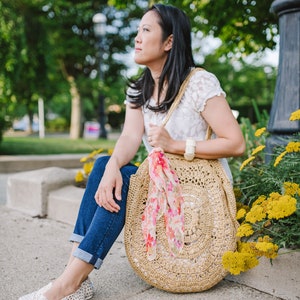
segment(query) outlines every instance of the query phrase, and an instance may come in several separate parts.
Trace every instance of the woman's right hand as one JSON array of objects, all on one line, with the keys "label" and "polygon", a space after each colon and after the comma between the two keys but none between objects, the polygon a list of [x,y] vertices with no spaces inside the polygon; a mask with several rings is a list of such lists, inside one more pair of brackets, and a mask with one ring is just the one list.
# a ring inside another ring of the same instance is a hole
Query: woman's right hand
[{"label": "woman's right hand", "polygon": [[115,162],[109,161],[106,167],[106,169],[100,182],[97,190],[95,194],[95,200],[100,207],[102,207],[111,212],[116,212],[116,213],[120,210],[120,206],[116,203],[115,199],[121,201],[121,191],[123,182],[121,173],[119,168]]}]

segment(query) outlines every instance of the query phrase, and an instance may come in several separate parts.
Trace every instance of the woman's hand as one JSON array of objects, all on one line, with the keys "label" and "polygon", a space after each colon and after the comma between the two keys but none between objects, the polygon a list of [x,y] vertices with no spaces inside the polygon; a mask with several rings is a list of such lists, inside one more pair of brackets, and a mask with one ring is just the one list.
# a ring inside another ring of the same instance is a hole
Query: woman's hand
[{"label": "woman's hand", "polygon": [[150,125],[148,135],[148,140],[149,144],[153,147],[158,147],[162,148],[165,152],[171,152],[168,150],[172,149],[172,145],[174,141],[171,137],[168,132],[163,126],[159,126],[151,124],[148,125]]},{"label": "woman's hand", "polygon": [[120,210],[120,206],[116,203],[115,199],[121,201],[121,191],[123,182],[121,173],[119,168],[116,163],[109,161],[106,167],[106,169],[100,182],[97,190],[95,194],[95,200],[100,207],[102,207],[111,212],[116,212],[116,213]]}]

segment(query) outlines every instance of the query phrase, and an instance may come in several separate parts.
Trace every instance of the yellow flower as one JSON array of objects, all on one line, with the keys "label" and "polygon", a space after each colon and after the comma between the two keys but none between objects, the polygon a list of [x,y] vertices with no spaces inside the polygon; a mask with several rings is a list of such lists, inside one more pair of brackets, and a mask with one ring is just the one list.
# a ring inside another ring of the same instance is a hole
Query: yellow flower
[{"label": "yellow flower", "polygon": [[294,198],[288,195],[283,195],[285,196],[282,196],[277,200],[270,201],[268,204],[267,209],[268,218],[271,219],[279,219],[292,215],[296,210],[297,200]]},{"label": "yellow flower", "polygon": [[257,138],[258,137],[262,135],[266,130],[266,127],[262,127],[264,128],[257,129],[254,134]]},{"label": "yellow flower", "polygon": [[246,210],[243,208],[242,208],[238,210],[237,213],[236,219],[238,220],[242,219],[245,215],[246,214]]},{"label": "yellow flower", "polygon": [[279,249],[278,245],[272,243],[270,237],[268,236],[266,236],[262,238],[259,238],[257,243],[255,244],[255,248],[258,250],[257,255],[260,256],[264,256],[268,258],[273,259],[277,257],[278,253],[278,249]]},{"label": "yellow flower", "polygon": [[254,255],[247,253],[243,253],[228,251],[226,252],[225,252],[222,258],[222,263],[224,268],[234,275],[237,275],[250,269],[258,265],[258,261],[256,257]]},{"label": "yellow flower", "polygon": [[251,236],[254,232],[252,226],[250,224],[246,223],[244,224],[243,224],[238,228],[236,236],[241,237],[247,236]]},{"label": "yellow flower", "polygon": [[250,157],[244,161],[240,167],[240,171],[243,169],[245,169],[243,168],[253,160],[255,159],[255,156],[252,156]]},{"label": "yellow flower", "polygon": [[139,162],[135,162],[134,165],[138,167],[142,164]]},{"label": "yellow flower", "polygon": [[269,198],[267,198],[273,201],[278,200],[279,200],[282,195],[280,193],[276,192],[273,192],[269,194]]},{"label": "yellow flower", "polygon": [[103,151],[103,149],[101,148],[97,149],[99,150],[95,150],[91,152],[88,156],[88,158],[91,158],[92,159],[97,155]]},{"label": "yellow flower", "polygon": [[264,149],[266,146],[265,145],[261,145],[257,147],[252,151],[251,155],[253,156]]},{"label": "yellow flower", "polygon": [[284,182],[283,186],[284,190],[284,194],[287,195],[294,196],[296,194],[300,195],[300,188],[299,184],[290,182]]},{"label": "yellow flower", "polygon": [[76,174],[75,178],[75,182],[82,182],[84,180],[84,176],[81,171],[78,171]]},{"label": "yellow flower", "polygon": [[252,243],[253,242],[244,242],[238,241],[237,244],[237,251],[241,253],[245,253],[254,254]]},{"label": "yellow flower", "polygon": [[263,207],[259,205],[254,205],[256,206],[252,206],[250,210],[247,214],[245,220],[253,224],[266,218],[266,214]]},{"label": "yellow flower", "polygon": [[287,153],[287,151],[285,151],[281,153],[276,159],[274,163],[274,167],[276,167],[282,159]]},{"label": "yellow flower", "polygon": [[297,110],[291,113],[289,120],[291,121],[300,120],[300,109]]},{"label": "yellow flower", "polygon": [[113,152],[114,149],[108,149],[108,155],[110,155],[111,156]]},{"label": "yellow flower", "polygon": [[88,162],[83,165],[83,169],[86,175],[89,175],[94,165],[94,164],[93,160],[92,162]]},{"label": "yellow flower", "polygon": [[266,200],[266,196],[265,195],[261,195],[253,202],[252,206],[259,205],[265,201]]},{"label": "yellow flower", "polygon": [[289,142],[286,147],[286,151],[290,153],[293,152],[300,152],[300,142]]},{"label": "yellow flower", "polygon": [[80,160],[80,162],[84,162],[83,163],[87,161],[88,159],[88,157],[82,157]]}]

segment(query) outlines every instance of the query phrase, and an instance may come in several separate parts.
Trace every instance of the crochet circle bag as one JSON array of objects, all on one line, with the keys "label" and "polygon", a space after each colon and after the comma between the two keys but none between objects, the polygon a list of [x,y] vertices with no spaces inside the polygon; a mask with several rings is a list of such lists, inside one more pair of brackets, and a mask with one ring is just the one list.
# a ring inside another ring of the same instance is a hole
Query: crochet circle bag
[{"label": "crochet circle bag", "polygon": [[[236,247],[236,236],[237,222],[235,218],[236,214],[236,203],[232,186],[227,176],[224,172],[221,162],[217,159],[211,160],[196,158],[192,161],[185,160],[183,156],[165,153],[159,149],[154,149],[139,167],[136,173],[131,176],[127,201],[126,218],[124,236],[126,254],[133,269],[144,281],[153,286],[166,291],[177,293],[199,292],[209,289],[223,279],[228,274],[222,265],[222,256],[227,251],[234,251]],[[182,96],[192,72],[183,84],[164,122],[165,125]],[[208,133],[207,138],[211,138]]]}]

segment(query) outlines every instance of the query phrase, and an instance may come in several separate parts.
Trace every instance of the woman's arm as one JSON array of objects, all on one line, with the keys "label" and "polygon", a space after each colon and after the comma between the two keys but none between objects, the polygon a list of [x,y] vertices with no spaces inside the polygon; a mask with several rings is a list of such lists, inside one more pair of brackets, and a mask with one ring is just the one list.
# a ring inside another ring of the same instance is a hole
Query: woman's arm
[{"label": "woman's arm", "polygon": [[[216,96],[208,100],[204,109],[201,114],[217,136],[217,138],[206,141],[197,141],[195,152],[195,156],[201,158],[211,159],[236,156],[239,156],[243,154],[245,150],[245,142],[238,123],[234,117],[230,108],[224,96]],[[186,141],[184,140],[180,141],[172,139],[164,127],[150,126],[149,134],[151,141],[149,141],[150,145],[154,147],[161,147],[166,152],[183,155],[185,152]]]},{"label": "woman's arm", "polygon": [[127,104],[124,126],[121,134],[116,144],[113,152],[106,166],[106,168],[95,195],[95,199],[98,205],[112,212],[119,212],[120,207],[114,199],[121,200],[121,191],[123,182],[120,168],[130,162],[130,161],[134,156],[138,149],[141,143],[144,130],[144,123],[141,109],[134,109]]},{"label": "woman's arm", "polygon": [[110,161],[114,161],[117,165],[120,168],[130,162],[138,150],[141,143],[144,130],[144,122],[142,112],[140,108],[136,109],[132,108],[130,104],[127,104],[126,109],[125,120],[122,132],[114,148]]}]

